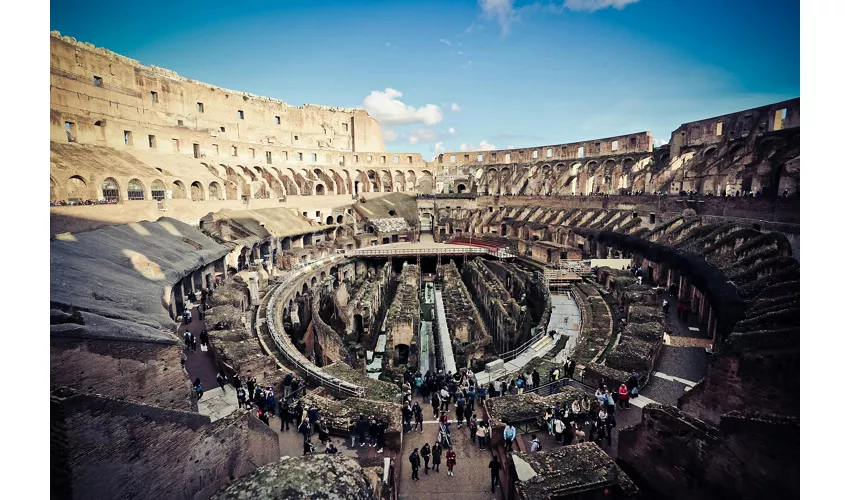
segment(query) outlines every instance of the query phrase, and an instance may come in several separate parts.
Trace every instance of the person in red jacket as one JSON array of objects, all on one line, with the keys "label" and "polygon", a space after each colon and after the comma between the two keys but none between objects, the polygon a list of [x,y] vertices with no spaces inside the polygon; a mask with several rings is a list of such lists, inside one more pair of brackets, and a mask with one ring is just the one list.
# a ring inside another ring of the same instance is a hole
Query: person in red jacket
[{"label": "person in red jacket", "polygon": [[456,464],[456,453],[450,448],[446,453],[446,465],[448,470],[447,475],[454,476],[453,469]]},{"label": "person in red jacket", "polygon": [[629,409],[629,390],[625,384],[621,384],[618,390],[619,396],[619,407],[622,409]]}]

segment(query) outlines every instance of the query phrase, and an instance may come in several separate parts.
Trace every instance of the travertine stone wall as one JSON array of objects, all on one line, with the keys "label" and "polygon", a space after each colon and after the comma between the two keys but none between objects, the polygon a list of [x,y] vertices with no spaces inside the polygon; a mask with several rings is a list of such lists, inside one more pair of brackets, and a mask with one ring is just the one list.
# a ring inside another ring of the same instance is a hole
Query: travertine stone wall
[{"label": "travertine stone wall", "polygon": [[405,262],[403,266],[395,296],[388,310],[386,326],[387,338],[387,349],[393,348],[393,363],[398,363],[398,356],[397,349],[409,349],[410,358],[415,358],[418,351],[410,347],[414,344],[419,345],[415,335],[418,335],[420,319],[420,294],[419,296],[421,274],[419,266]]}]

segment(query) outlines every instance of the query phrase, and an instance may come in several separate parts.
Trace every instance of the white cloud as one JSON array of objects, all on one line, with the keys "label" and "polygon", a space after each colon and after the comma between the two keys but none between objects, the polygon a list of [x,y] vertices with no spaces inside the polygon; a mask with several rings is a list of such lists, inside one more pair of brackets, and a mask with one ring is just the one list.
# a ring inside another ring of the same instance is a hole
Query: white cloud
[{"label": "white cloud", "polygon": [[379,121],[388,124],[405,124],[419,122],[429,126],[439,123],[443,118],[441,108],[434,104],[427,104],[418,108],[406,104],[397,99],[403,95],[400,91],[391,88],[387,88],[383,91],[374,90],[363,99],[362,107],[373,117]]},{"label": "white cloud", "polygon": [[656,138],[653,138],[653,147],[657,148],[666,144],[669,142],[668,140]]},{"label": "white cloud", "polygon": [[[484,17],[488,19],[494,19],[499,23],[503,35],[509,33],[511,24],[520,21],[522,12],[534,12],[542,10],[559,13],[565,9],[580,12],[593,12],[604,9],[610,8],[621,10],[628,5],[636,3],[641,0],[563,0],[563,5],[559,8],[550,4],[545,7],[540,1],[518,8],[514,6],[515,0],[477,0]],[[466,31],[468,35],[477,24],[473,23]]]},{"label": "white cloud", "polygon": [[445,44],[450,47],[452,46],[452,44],[449,40],[443,39],[442,38],[438,40],[440,41],[440,42]]},{"label": "white cloud", "polygon": [[452,127],[451,126],[448,130],[448,132],[450,135],[454,135],[456,132],[456,130]]},{"label": "white cloud", "polygon": [[573,11],[579,11],[592,12],[603,9],[610,8],[621,10],[630,4],[636,3],[640,0],[564,0],[564,7]]},{"label": "white cloud", "polygon": [[495,145],[487,142],[486,140],[482,140],[477,146],[464,143],[460,144],[459,150],[464,152],[467,151],[490,151],[496,149]]},{"label": "white cloud", "polygon": [[393,142],[397,141],[399,137],[398,133],[394,130],[389,128],[384,130],[383,131],[383,135],[386,142]]},{"label": "white cloud", "polygon": [[446,150],[443,142],[436,142],[434,146],[434,151],[435,155],[437,155],[445,152]]},{"label": "white cloud", "polygon": [[461,110],[461,107],[456,103],[451,103],[450,109],[454,112],[457,112]]},{"label": "white cloud", "polygon": [[462,55],[465,53],[462,51],[458,51],[457,53],[458,55]]},{"label": "white cloud", "polygon": [[388,47],[390,47],[392,45],[391,42],[386,42],[385,46]]},{"label": "white cloud", "polygon": [[514,6],[514,0],[478,0],[478,3],[485,17],[489,19],[494,19],[498,22],[502,29],[502,34],[507,34],[510,28],[510,24],[518,20],[518,14]]},{"label": "white cloud", "polygon": [[411,132],[408,137],[408,142],[411,144],[417,144],[435,141],[437,138],[436,132],[432,129],[416,129]]}]

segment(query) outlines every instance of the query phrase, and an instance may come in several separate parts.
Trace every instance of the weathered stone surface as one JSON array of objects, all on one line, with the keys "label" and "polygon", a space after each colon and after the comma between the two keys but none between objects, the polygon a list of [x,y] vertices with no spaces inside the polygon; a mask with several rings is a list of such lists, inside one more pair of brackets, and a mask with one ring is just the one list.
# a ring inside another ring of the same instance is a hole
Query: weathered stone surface
[{"label": "weathered stone surface", "polygon": [[342,380],[364,387],[366,391],[365,395],[369,399],[391,402],[395,402],[400,401],[401,389],[394,384],[380,380],[373,379],[342,362],[338,362],[323,367],[323,370],[327,373]]},{"label": "weathered stone surface", "polygon": [[[535,393],[527,393],[516,395],[511,395],[486,399],[485,404],[492,425],[503,425],[509,423],[515,423],[537,421],[542,421],[546,411],[557,404],[562,406],[566,402],[571,405],[574,400],[582,400],[585,394],[582,390],[569,386],[559,388],[560,392],[547,396],[540,396]],[[591,398],[589,400],[591,410],[598,409],[598,404],[596,400]]]},{"label": "weathered stone surface", "polygon": [[516,483],[522,500],[552,500],[573,494],[610,489],[614,491],[614,498],[641,498],[640,492],[631,480],[599,446],[591,442],[586,442],[533,453],[517,453],[512,456],[512,463],[516,469],[521,464],[530,470],[526,479],[520,476]]},{"label": "weathered stone surface", "polygon": [[301,457],[285,457],[274,463],[259,468],[250,474],[233,482],[212,496],[212,500],[243,500],[247,499],[270,500],[310,499],[315,500],[372,500],[377,499],[372,486],[358,463],[354,459],[341,455],[313,454]]},{"label": "weathered stone surface", "polygon": [[632,428],[620,430],[618,456],[631,477],[642,479],[664,498],[688,498],[699,500],[722,498],[737,498],[749,500],[768,498],[784,499],[799,498],[800,436],[799,421],[794,417],[734,412],[723,416],[717,428],[674,407],[651,404],[644,408],[641,422]]}]

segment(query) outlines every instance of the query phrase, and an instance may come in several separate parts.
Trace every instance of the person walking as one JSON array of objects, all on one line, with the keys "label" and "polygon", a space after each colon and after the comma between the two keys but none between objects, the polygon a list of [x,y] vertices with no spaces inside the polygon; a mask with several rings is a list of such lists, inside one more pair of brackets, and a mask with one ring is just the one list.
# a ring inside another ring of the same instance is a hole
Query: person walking
[{"label": "person walking", "polygon": [[516,430],[514,426],[510,423],[508,423],[505,428],[503,433],[503,437],[505,442],[505,447],[506,451],[512,451],[513,443],[516,437]]},{"label": "person walking", "polygon": [[196,379],[193,385],[196,393],[197,399],[199,400],[202,398],[203,394],[203,388],[201,383],[200,378],[196,378]]},{"label": "person walking", "polygon": [[415,448],[409,456],[409,460],[411,464],[412,472],[412,480],[419,481],[418,472],[421,462],[419,454],[419,449]]},{"label": "person walking", "polygon": [[431,404],[433,409],[434,419],[437,419],[439,413],[439,409],[442,402],[439,392],[433,392],[431,395]]},{"label": "person walking", "polygon": [[482,421],[477,426],[475,434],[478,438],[478,442],[479,450],[485,450],[485,438],[487,434],[487,429]]},{"label": "person walking", "polygon": [[621,409],[629,409],[629,390],[625,384],[621,384],[618,391],[619,395],[619,400],[618,402]]},{"label": "person walking", "polygon": [[413,429],[415,431],[417,427],[420,429],[420,433],[424,433],[423,420],[423,416],[421,407],[417,401],[413,407],[414,416],[415,422]]},{"label": "person walking", "polygon": [[502,466],[498,459],[498,455],[493,455],[490,462],[488,467],[489,467],[491,475],[491,492],[495,494],[495,489],[497,485],[500,485],[499,477]]},{"label": "person walking", "polygon": [[377,422],[377,446],[378,448],[377,453],[382,453],[385,445],[385,433],[387,428],[387,424],[382,420]]},{"label": "person walking", "polygon": [[428,475],[429,468],[429,463],[431,456],[431,450],[430,446],[427,442],[420,451],[420,455],[421,455],[424,466],[425,475]]},{"label": "person walking", "polygon": [[442,458],[442,453],[443,449],[439,441],[436,441],[432,447],[433,465],[432,469],[439,474],[439,468]]},{"label": "person walking", "polygon": [[451,395],[450,394],[444,385],[440,392],[441,411],[445,412],[448,411],[450,400]]},{"label": "person walking", "polygon": [[315,448],[313,444],[311,442],[309,438],[308,438],[304,441],[303,446],[303,455],[307,455],[313,452]]},{"label": "person walking", "polygon": [[447,473],[448,476],[454,476],[453,470],[456,464],[456,453],[450,447],[446,453],[446,465],[448,470]]},{"label": "person walking", "polygon": [[531,446],[530,448],[531,452],[536,452],[541,450],[542,446],[539,439],[536,435],[537,434],[532,434],[532,439]]},{"label": "person walking", "polygon": [[531,374],[532,383],[534,388],[538,388],[540,385],[540,375],[536,368],[535,368]]},{"label": "person walking", "polygon": [[311,427],[309,422],[307,418],[304,418],[301,422],[298,427],[298,432],[302,434],[305,443],[309,442],[310,437],[311,433]]},{"label": "person walking", "polygon": [[290,409],[288,405],[285,400],[280,403],[281,431],[288,431],[290,427],[291,419],[292,418]]},{"label": "person walking", "polygon": [[239,387],[237,390],[237,398],[238,408],[242,408],[243,406],[247,406],[246,403],[246,396],[244,388]]},{"label": "person walking", "polygon": [[560,416],[556,414],[553,426],[555,431],[555,435],[556,441],[559,445],[562,442],[564,430],[565,430],[565,425],[563,421]]},{"label": "person walking", "polygon": [[366,444],[366,434],[369,428],[369,424],[364,415],[361,414],[358,421],[356,426],[360,444],[361,447]]},{"label": "person walking", "polygon": [[662,309],[665,316],[667,316],[669,312],[669,303],[667,299],[663,299],[662,305]]},{"label": "person walking", "polygon": [[226,377],[223,372],[220,371],[217,375],[216,379],[218,383],[219,386],[223,392],[227,392],[225,390],[226,381]]},{"label": "person walking", "polygon": [[197,352],[197,338],[193,335],[195,334],[191,334],[191,347],[193,351],[193,352]]},{"label": "person walking", "polygon": [[200,340],[202,348],[208,348],[209,340],[209,336],[207,330],[203,328],[200,333]]}]

